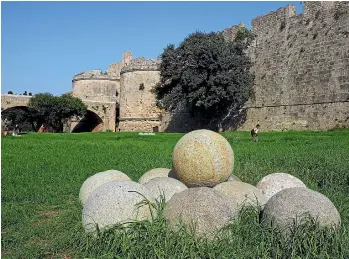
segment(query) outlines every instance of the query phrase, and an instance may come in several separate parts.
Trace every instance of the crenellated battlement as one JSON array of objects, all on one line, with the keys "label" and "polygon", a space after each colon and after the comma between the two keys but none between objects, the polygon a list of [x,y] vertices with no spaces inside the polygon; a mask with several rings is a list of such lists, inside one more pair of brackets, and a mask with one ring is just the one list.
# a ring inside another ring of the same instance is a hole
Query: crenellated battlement
[{"label": "crenellated battlement", "polygon": [[130,64],[122,68],[120,74],[127,73],[125,72],[140,71],[155,71],[159,70],[160,59],[156,61],[151,59],[146,59],[143,57],[139,57],[141,58],[137,58],[130,61]]},{"label": "crenellated battlement", "polygon": [[120,78],[118,74],[109,71],[95,70],[88,70],[90,71],[85,71],[78,74],[74,76],[72,81],[74,82],[80,80],[87,80],[91,79],[96,80],[119,80]]},{"label": "crenellated battlement", "polygon": [[245,24],[241,23],[238,25],[233,25],[232,27],[228,28],[225,29],[221,32],[225,40],[229,41],[233,41],[235,38],[237,33],[241,28],[245,28]]},{"label": "crenellated battlement", "polygon": [[309,24],[311,20],[315,20],[319,18],[321,13],[323,18],[333,18],[337,20],[338,16],[348,14],[349,2],[337,1],[338,2],[330,1],[310,1],[312,2],[305,1],[304,3],[303,1],[304,7],[303,13],[296,14],[296,7],[290,4],[285,7],[279,9],[257,17],[252,20],[251,25],[251,31],[258,35],[270,35],[273,31],[279,32],[286,27],[289,22],[294,22],[295,20],[300,23],[305,23]]},{"label": "crenellated battlement", "polygon": [[261,38],[266,38],[276,33],[278,33],[284,29],[290,18],[296,16],[296,10],[295,6],[291,5],[287,5],[286,7],[280,8],[278,10],[268,13],[269,14],[259,16],[253,19],[251,23],[251,31],[256,35]]}]

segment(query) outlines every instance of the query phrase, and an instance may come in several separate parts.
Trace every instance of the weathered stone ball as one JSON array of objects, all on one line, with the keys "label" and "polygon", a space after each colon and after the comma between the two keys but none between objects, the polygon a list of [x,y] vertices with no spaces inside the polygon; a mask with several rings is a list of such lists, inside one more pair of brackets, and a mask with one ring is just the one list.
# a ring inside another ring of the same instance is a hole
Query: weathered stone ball
[{"label": "weathered stone ball", "polygon": [[187,189],[187,186],[175,179],[167,177],[160,177],[152,179],[144,184],[144,186],[148,188],[153,194],[155,198],[159,201],[161,200],[161,196],[164,196],[165,200],[165,202],[167,202],[171,199],[174,194],[179,193]]},{"label": "weathered stone ball", "polygon": [[241,179],[234,175],[230,175],[228,179],[226,180],[229,181],[235,181],[242,182]]},{"label": "weathered stone ball", "polygon": [[141,184],[143,184],[151,180],[152,179],[159,177],[168,177],[171,169],[165,168],[155,168],[148,171],[141,176],[138,182]]},{"label": "weathered stone ball", "polygon": [[98,224],[98,228],[101,229],[117,224],[122,224],[130,221],[145,220],[152,220],[152,214],[155,215],[156,211],[153,211],[151,207],[147,204],[139,204],[147,200],[152,203],[156,202],[150,190],[143,186],[135,182],[129,181],[112,181],[107,183],[106,183],[98,188],[90,195],[83,208],[82,215],[82,220],[83,226],[86,232],[94,232],[96,229],[96,224]]},{"label": "weathered stone ball", "polygon": [[266,203],[266,199],[261,190],[250,184],[242,182],[234,181],[225,182],[217,185],[213,188],[218,191],[227,196],[230,202],[231,206],[235,208],[240,209],[244,206],[252,206],[257,208],[262,209]]},{"label": "weathered stone ball", "polygon": [[120,171],[116,170],[109,170],[101,172],[100,172],[93,175],[86,179],[82,185],[80,189],[79,196],[79,198],[82,204],[86,204],[85,203],[91,193],[100,186],[110,181],[117,180],[131,181],[131,180],[127,175]]},{"label": "weathered stone ball", "polygon": [[283,173],[274,173],[268,175],[264,177],[257,183],[256,187],[262,190],[262,192],[268,200],[274,195],[280,191],[287,188],[298,187],[302,187],[306,188],[306,185],[299,179],[289,174]]},{"label": "weathered stone ball", "polygon": [[232,173],[234,164],[234,154],[232,148],[227,140],[219,134],[209,130],[195,130],[183,136],[177,143],[173,151],[172,161],[173,163],[173,167],[177,174],[179,180],[189,187],[198,187],[203,186],[212,187],[227,180]]},{"label": "weathered stone ball", "polygon": [[338,227],[340,224],[340,215],[333,203],[325,196],[318,192],[302,187],[294,187],[285,189],[272,196],[267,203],[262,213],[262,224],[269,226],[274,226],[282,228],[289,226],[292,226],[295,220],[300,224],[311,217],[317,221],[321,227]]},{"label": "weathered stone ball", "polygon": [[170,229],[176,231],[180,225],[180,222],[185,225],[188,229],[192,231],[192,234],[210,239],[214,237],[217,231],[223,227],[233,218],[238,214],[238,210],[232,210],[229,205],[229,200],[217,191],[211,188],[205,187],[198,187],[196,188],[189,188],[173,196],[166,205],[164,209],[164,216]]}]

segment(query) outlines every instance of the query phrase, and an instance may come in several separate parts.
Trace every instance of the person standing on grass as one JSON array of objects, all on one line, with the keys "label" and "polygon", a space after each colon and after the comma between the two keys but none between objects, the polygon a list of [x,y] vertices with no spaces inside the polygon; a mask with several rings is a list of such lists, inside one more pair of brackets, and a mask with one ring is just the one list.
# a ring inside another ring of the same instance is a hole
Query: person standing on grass
[{"label": "person standing on grass", "polygon": [[19,127],[17,123],[16,125],[13,132],[13,136],[17,136],[18,135],[20,130],[19,131]]},{"label": "person standing on grass", "polygon": [[258,142],[258,137],[260,129],[260,125],[258,124],[257,123],[256,127],[251,130],[251,135],[253,143],[254,142]]}]

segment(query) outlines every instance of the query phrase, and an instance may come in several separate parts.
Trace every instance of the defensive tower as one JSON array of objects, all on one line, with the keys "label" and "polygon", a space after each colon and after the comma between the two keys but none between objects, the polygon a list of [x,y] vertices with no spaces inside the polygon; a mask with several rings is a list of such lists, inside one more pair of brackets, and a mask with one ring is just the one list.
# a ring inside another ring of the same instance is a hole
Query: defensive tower
[{"label": "defensive tower", "polygon": [[160,111],[156,106],[156,101],[155,96],[152,92],[152,89],[159,80],[158,61],[142,58],[138,58],[132,60],[129,64],[121,69],[120,78],[120,121],[119,126],[122,131],[141,131],[146,132],[159,131],[161,124]]}]

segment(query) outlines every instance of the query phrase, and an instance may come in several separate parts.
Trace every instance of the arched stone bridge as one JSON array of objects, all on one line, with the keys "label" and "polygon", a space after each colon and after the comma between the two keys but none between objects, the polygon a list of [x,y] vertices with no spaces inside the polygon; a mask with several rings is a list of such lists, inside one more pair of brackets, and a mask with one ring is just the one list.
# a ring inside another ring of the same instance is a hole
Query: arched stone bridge
[{"label": "arched stone bridge", "polygon": [[[115,118],[117,118],[118,103],[114,102],[100,101],[82,100],[87,106],[87,112],[86,117],[77,119],[76,118],[71,120],[66,127],[69,131],[75,132],[90,131],[104,131],[108,130],[115,131],[116,123]],[[27,107],[32,96],[19,95],[7,94],[1,94],[1,111],[12,108],[17,107]]]}]

